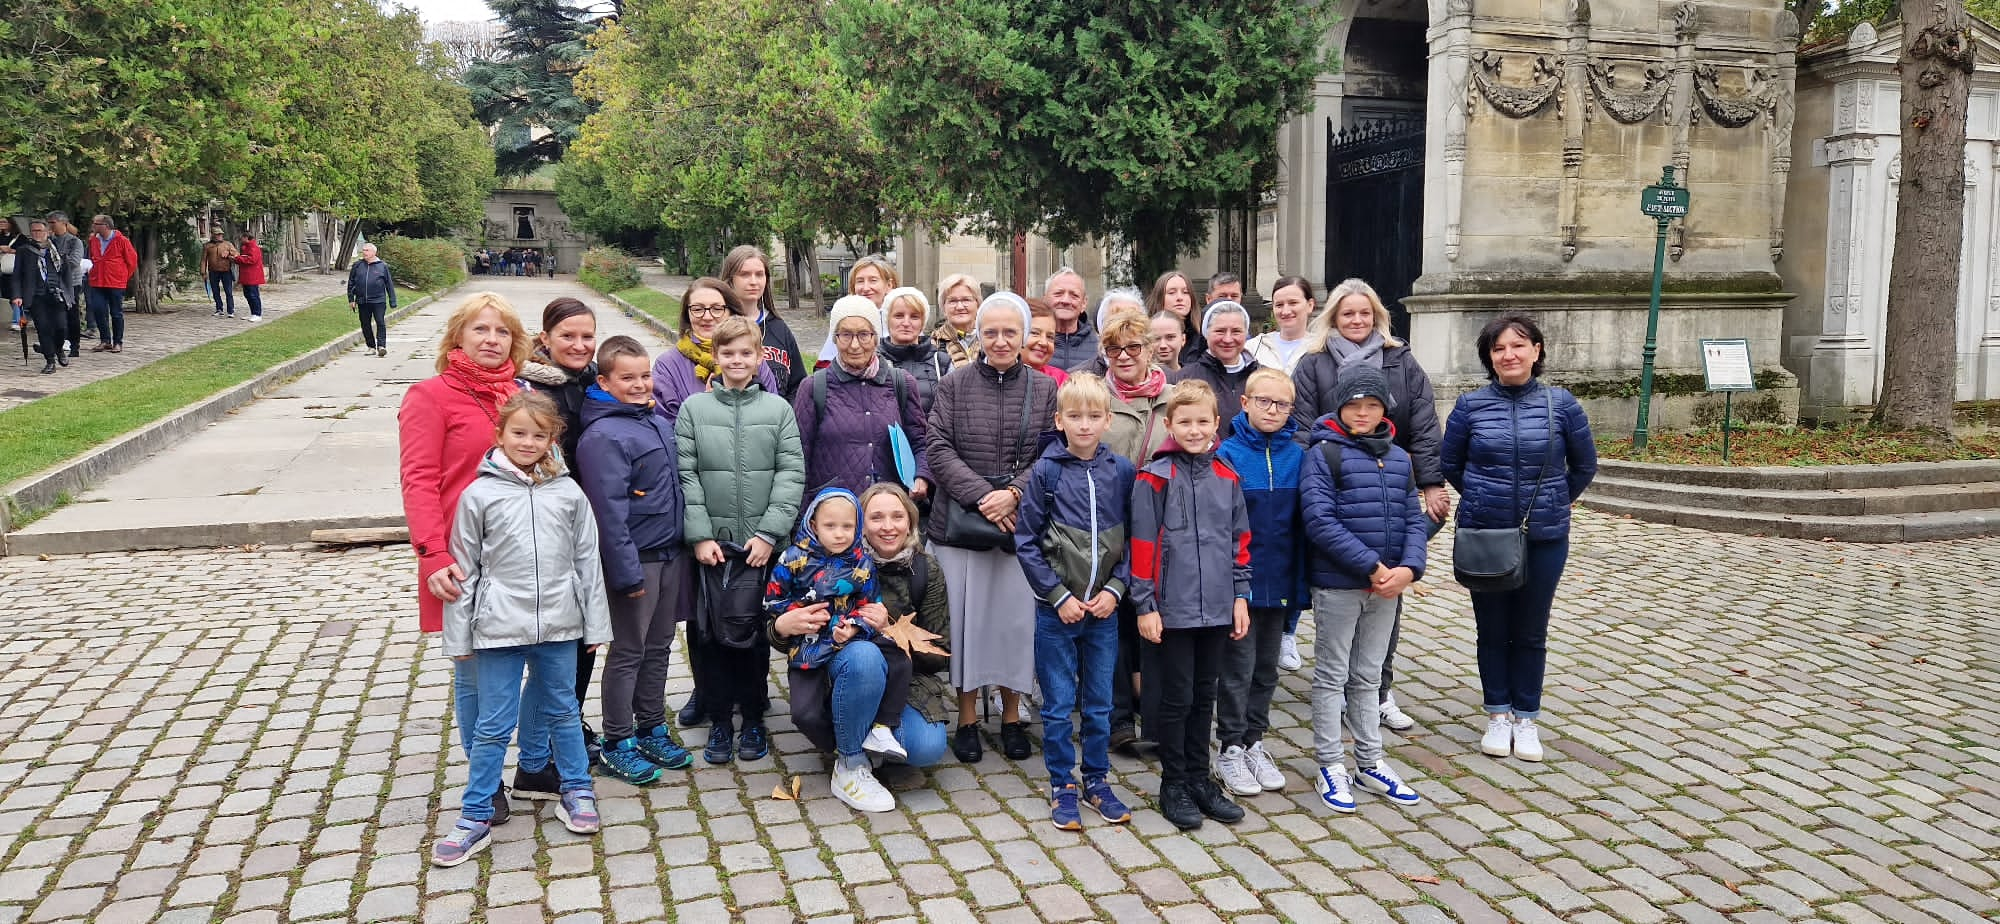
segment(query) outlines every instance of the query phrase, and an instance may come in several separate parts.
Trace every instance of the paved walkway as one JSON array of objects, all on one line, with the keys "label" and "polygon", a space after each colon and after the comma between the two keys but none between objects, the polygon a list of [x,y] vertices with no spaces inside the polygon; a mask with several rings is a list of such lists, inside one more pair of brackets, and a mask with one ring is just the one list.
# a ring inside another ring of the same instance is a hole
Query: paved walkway
[{"label": "paved walkway", "polygon": [[[1420,725],[1389,740],[1389,755],[1427,798],[1409,811],[1364,796],[1358,816],[1328,815],[1311,792],[1306,671],[1283,676],[1268,742],[1291,778],[1287,791],[1246,799],[1247,820],[1178,834],[1150,806],[1157,766],[1117,756],[1113,781],[1136,798],[1134,823],[1064,833],[1047,824],[1040,760],[940,766],[900,785],[896,811],[861,817],[828,796],[823,760],[791,728],[779,695],[772,759],[676,773],[649,791],[601,781],[606,830],[592,839],[566,833],[546,805],[520,804],[491,852],[453,871],[429,868],[421,852],[452,820],[465,772],[449,721],[449,670],[434,641],[416,634],[407,548],[187,552],[0,560],[0,846],[0,921],[658,921],[843,921],[1504,922],[1982,922],[2000,911],[2000,640],[1994,632],[2000,541],[1868,546],[1715,535],[1582,513],[1551,636],[1546,764],[1482,757],[1472,631],[1465,594],[1441,580],[1408,608],[1398,695]],[[770,797],[790,775],[803,776],[802,802]],[[688,689],[683,660],[675,654],[671,702]]]},{"label": "paved walkway", "polygon": [[[238,291],[238,319],[215,319],[210,303],[187,301],[170,302],[159,315],[127,311],[125,349],[119,354],[90,352],[96,341],[90,339],[70,365],[47,377],[39,374],[44,361],[32,351],[34,334],[29,333],[29,362],[19,361],[20,333],[6,332],[0,344],[0,410],[122,373],[186,349],[245,330],[247,310]],[[345,275],[302,274],[291,277],[288,283],[265,285],[261,291],[266,317],[276,317],[343,291]]]},{"label": "paved walkway", "polygon": [[379,358],[359,348],[244,408],[188,440],[93,488],[68,506],[21,530],[16,536],[80,535],[80,548],[188,547],[256,542],[297,532],[298,525],[379,526],[403,523],[397,476],[397,410],[408,385],[434,374],[435,347],[446,319],[466,294],[486,287],[502,293],[519,309],[531,332],[538,331],[542,305],[561,295],[580,297],[597,309],[601,335],[634,334],[654,352],[665,347],[660,339],[627,319],[614,306],[573,281],[498,277],[475,280],[391,327],[389,358]]}]

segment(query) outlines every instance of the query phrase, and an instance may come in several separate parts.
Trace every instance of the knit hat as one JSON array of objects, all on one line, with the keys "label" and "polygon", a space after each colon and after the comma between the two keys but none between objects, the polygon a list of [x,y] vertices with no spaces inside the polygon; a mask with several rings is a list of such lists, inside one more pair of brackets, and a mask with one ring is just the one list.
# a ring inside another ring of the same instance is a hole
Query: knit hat
[{"label": "knit hat", "polygon": [[1342,370],[1337,377],[1335,393],[1336,409],[1361,398],[1372,397],[1380,401],[1386,410],[1392,407],[1386,378],[1379,368],[1360,363],[1355,363]]},{"label": "knit hat", "polygon": [[1244,317],[1246,329],[1249,323],[1249,315],[1247,309],[1237,301],[1226,299],[1215,302],[1207,307],[1202,316],[1200,330],[1205,335],[1214,321],[1219,315],[1234,314]]},{"label": "knit hat", "polygon": [[923,327],[927,332],[933,325],[934,319],[930,302],[923,292],[917,288],[905,286],[896,288],[887,293],[882,302],[883,326],[886,330],[889,309],[901,298],[913,299],[923,312]]},{"label": "knit hat", "polygon": [[857,295],[847,295],[836,300],[829,316],[828,323],[829,337],[838,330],[842,321],[852,318],[864,320],[875,335],[880,338],[883,332],[882,312],[872,301],[865,297]]}]

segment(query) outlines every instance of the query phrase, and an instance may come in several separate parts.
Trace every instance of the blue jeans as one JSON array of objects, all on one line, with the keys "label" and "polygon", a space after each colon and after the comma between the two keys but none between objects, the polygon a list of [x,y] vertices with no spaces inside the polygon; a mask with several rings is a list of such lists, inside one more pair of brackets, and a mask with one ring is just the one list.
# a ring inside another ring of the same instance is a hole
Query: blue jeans
[{"label": "blue jeans", "polygon": [[[461,810],[462,817],[474,821],[490,821],[493,801],[501,789],[506,750],[523,709],[522,676],[525,669],[529,686],[539,689],[542,718],[555,735],[554,758],[564,793],[592,788],[574,689],[577,645],[573,640],[530,645],[478,650],[474,655],[479,714],[473,730],[468,782]],[[524,746],[531,739],[523,734]]]},{"label": "blue jeans", "polygon": [[261,298],[261,285],[243,284],[242,289],[245,299],[249,306],[251,317],[262,317],[263,313]]},{"label": "blue jeans", "polygon": [[1082,728],[1082,771],[1085,783],[1104,777],[1110,768],[1108,758],[1113,675],[1116,669],[1118,640],[1116,619],[1088,616],[1073,624],[1064,623],[1051,607],[1037,603],[1034,641],[1036,678],[1042,692],[1043,752],[1053,788],[1073,782],[1079,756],[1072,744],[1072,711],[1080,711]]},{"label": "blue jeans", "polygon": [[126,290],[122,288],[113,288],[90,286],[89,291],[89,303],[92,322],[102,344],[122,345],[125,322],[123,306]]},{"label": "blue jeans", "polygon": [[948,747],[948,731],[946,722],[930,722],[913,706],[905,705],[903,717],[895,731],[895,736],[907,753],[904,762],[913,767],[926,767],[934,765],[941,760]]},{"label": "blue jeans", "polygon": [[[548,765],[552,757],[550,726],[544,715],[542,688],[530,683],[520,690],[520,714],[519,718],[520,766],[537,771]],[[480,708],[480,698],[478,682],[478,658],[465,661],[454,661],[454,707],[461,745],[468,756],[473,752],[476,726]]]},{"label": "blue jeans", "polygon": [[863,742],[875,720],[885,689],[888,670],[886,661],[876,645],[865,639],[858,638],[840,648],[826,667],[831,685],[830,709],[833,720],[836,750],[841,757],[854,757],[863,754]]},{"label": "blue jeans", "polygon": [[1565,566],[1569,544],[1567,537],[1553,541],[1528,541],[1524,559],[1526,582],[1514,591],[1470,593],[1477,631],[1477,659],[1486,713],[1492,714],[1512,713],[1519,718],[1534,719],[1540,716],[1546,661],[1546,638],[1553,598]]},{"label": "blue jeans", "polygon": [[227,312],[233,315],[235,310],[234,282],[235,278],[231,271],[212,271],[208,271],[209,288],[216,312],[223,311],[225,298],[227,299]]}]

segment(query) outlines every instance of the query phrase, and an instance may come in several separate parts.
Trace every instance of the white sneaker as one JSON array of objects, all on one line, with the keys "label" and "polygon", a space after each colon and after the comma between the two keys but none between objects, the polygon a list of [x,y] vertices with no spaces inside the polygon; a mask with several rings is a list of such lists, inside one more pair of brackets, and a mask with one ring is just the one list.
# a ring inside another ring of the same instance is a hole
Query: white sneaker
[{"label": "white sneaker", "polygon": [[1515,723],[1512,732],[1512,748],[1513,756],[1527,761],[1540,762],[1544,757],[1544,750],[1539,738],[1538,727],[1534,719],[1522,719]]},{"label": "white sneaker", "polygon": [[1264,791],[1282,791],[1286,785],[1286,778],[1266,749],[1261,741],[1253,744],[1245,753],[1250,771]]},{"label": "white sneaker", "polygon": [[1232,794],[1242,796],[1261,794],[1263,788],[1251,771],[1245,750],[1239,745],[1232,745],[1223,751],[1216,760],[1216,774],[1225,788]]},{"label": "white sneaker", "polygon": [[1514,724],[1509,714],[1490,714],[1488,727],[1481,740],[1480,746],[1482,753],[1496,757],[1507,757],[1512,753],[1514,740]]},{"label": "white sneaker", "polygon": [[1400,731],[1412,728],[1415,723],[1414,719],[1401,710],[1391,696],[1380,701],[1380,714],[1381,724],[1393,730]]},{"label": "white sneaker", "polygon": [[1282,635],[1278,664],[1281,669],[1291,671],[1299,669],[1303,665],[1302,657],[1299,651],[1297,636],[1293,634]]},{"label": "white sneaker", "polygon": [[870,813],[888,812],[895,808],[893,795],[878,782],[866,761],[856,761],[851,763],[846,759],[837,758],[832,775],[831,788],[836,798],[858,811]]},{"label": "white sneaker", "polygon": [[906,759],[908,755],[905,749],[898,741],[891,730],[886,725],[874,724],[870,730],[862,745],[864,750],[899,760]]},{"label": "white sneaker", "polygon": [[1358,769],[1354,781],[1356,788],[1382,795],[1398,805],[1411,806],[1421,803],[1421,796],[1406,784],[1392,769],[1384,764],[1376,767]]},{"label": "white sneaker", "polygon": [[1345,814],[1356,813],[1356,805],[1351,791],[1348,772],[1343,765],[1321,766],[1316,773],[1315,784],[1324,805],[1333,811]]}]

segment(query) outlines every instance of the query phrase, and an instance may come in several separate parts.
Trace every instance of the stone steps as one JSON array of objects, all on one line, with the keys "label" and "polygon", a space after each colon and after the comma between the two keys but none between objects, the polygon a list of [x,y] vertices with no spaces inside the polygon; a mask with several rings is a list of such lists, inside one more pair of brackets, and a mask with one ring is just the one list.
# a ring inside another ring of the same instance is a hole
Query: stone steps
[{"label": "stone steps", "polygon": [[2000,461],[1809,467],[1766,467],[1672,466],[1605,460],[1583,503],[1600,512],[1701,529],[1753,535],[1876,543],[1914,542],[2000,535]]}]

